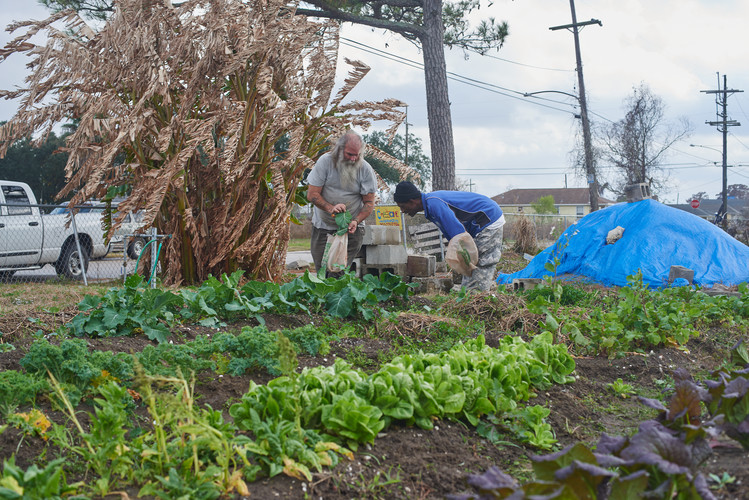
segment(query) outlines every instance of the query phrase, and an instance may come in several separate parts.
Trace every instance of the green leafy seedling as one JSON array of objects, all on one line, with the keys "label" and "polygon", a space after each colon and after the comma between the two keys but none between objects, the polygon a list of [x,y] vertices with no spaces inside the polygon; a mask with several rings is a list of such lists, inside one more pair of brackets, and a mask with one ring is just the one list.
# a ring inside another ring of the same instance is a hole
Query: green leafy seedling
[{"label": "green leafy seedling", "polygon": [[608,387],[617,394],[620,398],[626,399],[635,394],[634,387],[630,384],[626,383],[620,378],[612,383],[607,384],[607,388]]},{"label": "green leafy seedling", "polygon": [[714,483],[711,488],[716,490],[720,490],[729,484],[733,484],[736,480],[736,477],[731,475],[724,471],[720,476],[711,472],[708,476],[709,480]]}]

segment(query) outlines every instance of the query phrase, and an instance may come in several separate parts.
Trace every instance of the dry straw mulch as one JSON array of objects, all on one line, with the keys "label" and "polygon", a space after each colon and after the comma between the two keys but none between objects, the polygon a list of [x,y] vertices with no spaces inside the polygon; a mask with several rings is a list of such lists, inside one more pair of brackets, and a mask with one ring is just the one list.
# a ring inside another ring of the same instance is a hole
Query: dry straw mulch
[{"label": "dry straw mulch", "polygon": [[406,312],[398,313],[396,321],[385,323],[379,332],[383,337],[387,337],[393,339],[402,338],[400,339],[427,340],[430,332],[435,328],[435,324],[440,323],[445,323],[454,326],[458,326],[459,322],[453,318],[445,316],[436,316],[433,314]]},{"label": "dry straw mulch", "polygon": [[521,296],[509,294],[500,294],[493,292],[471,293],[468,298],[460,301],[455,300],[447,303],[443,308],[448,313],[466,318],[480,318],[485,324],[487,328],[500,331],[524,333],[537,330],[541,316],[528,311],[524,300]]}]

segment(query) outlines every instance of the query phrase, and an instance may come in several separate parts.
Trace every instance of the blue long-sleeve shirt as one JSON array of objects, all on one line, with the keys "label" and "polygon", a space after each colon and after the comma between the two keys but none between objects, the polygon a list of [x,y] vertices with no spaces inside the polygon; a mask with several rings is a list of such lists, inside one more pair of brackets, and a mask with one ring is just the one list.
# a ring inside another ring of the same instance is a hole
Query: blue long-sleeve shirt
[{"label": "blue long-sleeve shirt", "polygon": [[502,215],[502,211],[498,204],[486,196],[475,193],[458,191],[437,191],[430,193],[422,193],[422,201],[425,217],[436,224],[442,233],[449,239],[463,232],[468,232],[473,238],[482,230],[498,220]]}]

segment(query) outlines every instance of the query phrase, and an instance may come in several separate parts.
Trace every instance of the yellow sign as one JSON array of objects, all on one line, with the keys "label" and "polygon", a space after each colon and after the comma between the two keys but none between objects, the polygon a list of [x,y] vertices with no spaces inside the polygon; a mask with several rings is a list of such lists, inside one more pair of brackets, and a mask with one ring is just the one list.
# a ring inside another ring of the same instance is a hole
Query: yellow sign
[{"label": "yellow sign", "polygon": [[380,206],[375,208],[375,220],[377,225],[392,226],[396,226],[402,229],[401,209],[396,205],[393,206]]}]

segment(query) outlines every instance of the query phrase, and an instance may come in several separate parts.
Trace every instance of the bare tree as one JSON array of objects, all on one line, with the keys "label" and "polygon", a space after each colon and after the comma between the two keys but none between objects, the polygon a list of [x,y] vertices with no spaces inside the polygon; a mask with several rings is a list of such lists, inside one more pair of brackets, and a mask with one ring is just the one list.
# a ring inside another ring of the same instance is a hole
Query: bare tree
[{"label": "bare tree", "polygon": [[432,185],[434,190],[455,189],[455,157],[444,47],[461,47],[483,53],[493,48],[501,47],[508,33],[507,23],[496,23],[493,18],[482,21],[475,30],[470,31],[467,16],[480,7],[480,0],[460,0],[456,2],[437,0],[351,0],[347,2],[338,2],[331,0],[304,0],[315,8],[309,9],[297,9],[298,14],[332,19],[384,29],[397,33],[420,46],[423,53],[428,119],[432,160]]},{"label": "bare tree", "polygon": [[642,83],[633,90],[633,94],[625,100],[626,115],[623,119],[603,129],[599,137],[603,144],[603,157],[617,169],[619,175],[612,182],[612,191],[622,194],[626,185],[637,183],[650,183],[652,193],[656,194],[663,189],[665,182],[668,178],[668,172],[663,168],[662,163],[670,147],[677,142],[689,136],[692,127],[684,117],[676,127],[664,123],[665,106],[661,98],[653,94],[646,84]]},{"label": "bare tree", "polygon": [[[575,135],[575,143],[572,150],[568,154],[569,159],[575,176],[588,181],[589,168],[586,162],[584,141],[582,127],[577,127]],[[609,182],[605,182],[601,177],[599,165],[604,155],[602,148],[595,142],[591,145],[592,163],[592,170],[596,175],[598,187],[598,192],[599,196],[603,195],[605,191],[612,190]],[[595,131],[595,127],[591,121],[591,132]]]},{"label": "bare tree", "polygon": [[[75,11],[61,11],[46,20],[17,23],[9,29],[25,31],[0,50],[0,62],[15,52],[31,57],[27,88],[0,92],[6,98],[23,97],[17,115],[0,128],[0,157],[16,139],[33,135],[42,141],[56,124],[76,118],[80,126],[67,138],[67,185],[59,196],[75,192],[73,203],[115,192],[131,192],[120,211],[145,208],[147,224],[168,235],[163,258],[167,283],[194,282],[243,268],[255,279],[273,279],[282,273],[288,241],[288,221],[305,167],[310,167],[322,150],[348,126],[367,128],[373,119],[392,120],[391,134],[403,118],[400,101],[390,100],[378,103],[354,102],[343,104],[343,99],[370,69],[360,61],[348,61],[353,67],[343,87],[333,95],[338,49],[338,25],[332,22],[313,22],[294,13],[284,0],[190,0],[174,7],[161,0],[117,0],[114,12],[96,33]],[[35,46],[31,37],[46,31],[46,46]],[[287,137],[289,147],[279,152],[274,146]]]},{"label": "bare tree", "polygon": [[689,199],[696,200],[705,200],[709,199],[709,197],[706,192],[702,191],[692,195],[693,196]]},{"label": "bare tree", "polygon": [[[742,184],[732,184],[727,186],[727,196],[739,199],[745,200],[749,200],[749,186]],[[722,193],[718,193],[715,198],[722,198]]]}]

